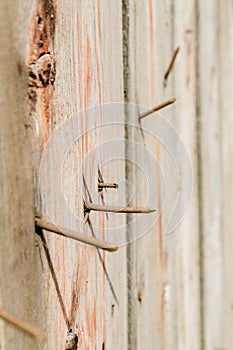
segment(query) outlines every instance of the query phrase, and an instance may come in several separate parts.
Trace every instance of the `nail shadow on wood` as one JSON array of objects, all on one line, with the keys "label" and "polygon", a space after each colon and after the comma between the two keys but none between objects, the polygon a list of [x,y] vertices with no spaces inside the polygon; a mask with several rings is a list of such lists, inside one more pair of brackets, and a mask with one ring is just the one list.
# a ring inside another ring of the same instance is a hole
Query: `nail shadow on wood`
[{"label": "nail shadow on wood", "polygon": [[[86,182],[84,175],[83,176],[83,182],[85,193],[84,204],[85,202],[85,200],[87,197],[92,204],[92,199],[91,194]],[[90,213],[89,212],[85,212],[85,211],[84,209],[85,224],[88,221]]]},{"label": "nail shadow on wood", "polygon": [[64,302],[62,296],[59,286],[52,260],[47,243],[45,236],[42,229],[38,227],[36,227],[36,232],[41,238],[45,254],[48,264],[55,287],[57,294],[59,302],[63,315],[65,321],[68,329],[69,329],[70,324],[67,313],[66,311]]},{"label": "nail shadow on wood", "polygon": [[77,310],[79,304],[80,286],[81,286],[80,281],[80,266],[78,265],[76,269],[75,275],[73,280],[71,298],[71,303],[69,315],[69,328],[74,329],[75,329],[75,318]]},{"label": "nail shadow on wood", "polygon": [[144,133],[144,130],[142,126],[141,119],[139,119],[139,114],[138,116],[139,124],[139,128],[140,130],[143,143],[143,145],[146,149],[147,145],[146,147],[146,141]]},{"label": "nail shadow on wood", "polygon": [[[116,303],[119,305],[118,299],[109,275],[104,261],[98,248],[96,248],[98,256],[107,280],[108,281],[111,292]],[[92,234],[92,236],[96,238],[92,224],[90,218],[90,213],[86,213],[85,218],[85,220],[89,227]],[[91,203],[92,203],[92,198],[88,187],[84,175],[83,178],[83,182],[85,190],[85,193]],[[103,180],[103,178],[99,168],[98,169],[98,178],[101,180]],[[104,206],[104,201],[102,198],[103,204]],[[107,214],[106,212],[106,216],[108,217]]]},{"label": "nail shadow on wood", "polygon": [[91,194],[86,182],[84,175],[83,176],[83,181],[85,193],[85,197],[88,197],[89,201],[92,202],[92,199]]},{"label": "nail shadow on wood", "polygon": [[[83,176],[83,185],[84,183],[85,196],[84,203],[87,202],[86,199],[87,198],[90,203],[93,203],[90,191],[87,185],[84,175]],[[98,169],[98,181],[104,182],[99,167]],[[86,223],[89,217],[90,213],[91,212],[85,212],[84,210],[85,221]],[[100,191],[101,200],[103,205],[105,205],[103,194],[103,190],[101,193]],[[108,213],[104,213],[106,214],[106,218],[108,219]],[[97,185],[98,187],[98,184]]]},{"label": "nail shadow on wood", "polygon": [[[104,182],[104,180],[101,172],[99,166],[98,168],[98,182]],[[102,204],[105,205],[104,196],[104,191],[101,191],[100,193]],[[105,213],[107,219],[108,221],[109,217],[108,213]]]},{"label": "nail shadow on wood", "polygon": [[[119,303],[114,287],[109,274],[106,267],[105,263],[101,255],[99,248],[96,248],[98,256],[104,272],[110,288],[112,294],[114,299],[117,304],[118,306],[119,304]],[[87,222],[91,232],[94,238],[95,236],[96,238],[92,224],[90,220],[90,218],[88,218]]]}]

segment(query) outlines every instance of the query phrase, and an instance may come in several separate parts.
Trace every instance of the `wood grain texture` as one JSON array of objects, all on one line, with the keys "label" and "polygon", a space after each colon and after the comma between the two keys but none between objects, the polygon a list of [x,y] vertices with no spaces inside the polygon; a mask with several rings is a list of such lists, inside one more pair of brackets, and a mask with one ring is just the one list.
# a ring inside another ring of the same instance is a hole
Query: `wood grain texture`
[{"label": "wood grain texture", "polygon": [[[135,139],[145,145],[145,164],[149,151],[155,156],[154,167],[157,161],[160,167],[149,190],[154,199],[156,211],[160,214],[153,229],[140,240],[129,248],[129,258],[132,263],[128,265],[129,293],[129,304],[131,308],[129,319],[130,335],[129,349],[200,349],[200,309],[199,240],[197,180],[197,174],[193,171],[192,186],[192,199],[187,213],[183,212],[183,222],[171,235],[166,235],[166,227],[178,192],[185,192],[190,174],[186,168],[177,138],[172,135],[167,134],[166,122],[162,122],[160,115],[175,126],[180,136],[184,141],[189,154],[192,167],[196,169],[197,160],[196,155],[196,106],[195,91],[196,87],[195,54],[195,1],[184,2],[178,1],[155,2],[130,2],[128,11],[130,20],[128,35],[129,54],[128,73],[129,80],[128,87],[128,99],[142,106],[135,108],[139,115],[159,103],[172,97],[176,97],[178,101],[174,105],[161,111],[158,115],[150,116],[141,121],[142,132],[136,132],[128,133],[127,137]],[[139,171],[132,168],[129,171],[129,178],[136,180],[137,191],[136,196],[138,203],[146,199]],[[171,59],[174,49],[180,45],[180,51],[166,86],[164,87],[164,74]],[[165,146],[171,147],[179,173],[172,163]],[[164,142],[169,141],[169,146],[158,141],[159,134]],[[180,202],[179,213],[184,210]],[[164,195],[164,187],[166,191],[166,199]]]},{"label": "wood grain texture", "polygon": [[[47,338],[44,345],[12,325],[0,319],[0,349],[38,350],[65,349],[67,334],[75,339],[73,332],[78,334],[78,349],[117,350],[122,349],[137,350],[229,350],[233,348],[232,219],[233,198],[232,85],[233,77],[232,54],[233,38],[232,27],[233,9],[231,1],[169,0],[78,1],[38,0],[30,2],[22,1],[0,3],[0,79],[0,110],[2,121],[0,132],[0,306],[45,333]],[[35,212],[50,224],[84,234],[93,242],[93,238],[115,243],[120,249],[112,254],[39,229],[35,235]],[[85,213],[83,202],[95,204],[95,210],[108,206],[117,209],[126,207],[155,208],[157,212],[146,215],[118,213],[104,213],[94,210]],[[176,217],[180,217],[180,224],[167,235],[168,223],[176,203]],[[150,109],[172,98],[177,98],[173,104],[141,119]],[[164,76],[177,46],[179,51],[166,83]],[[118,184],[118,188],[98,188],[98,183]],[[186,193],[192,194],[188,203]]]},{"label": "wood grain texture", "polygon": [[[174,76],[174,84],[175,94],[179,100],[176,107],[175,114],[175,126],[184,142],[188,152],[192,169],[192,191],[189,205],[184,215],[183,220],[176,233],[177,235],[176,255],[177,263],[177,273],[178,330],[179,348],[184,349],[201,349],[201,322],[200,311],[201,307],[200,292],[200,243],[198,203],[200,199],[198,193],[197,154],[197,125],[196,108],[197,102],[196,81],[197,77],[196,62],[197,29],[196,22],[196,2],[192,0],[184,2],[176,1],[174,8],[174,40],[181,44],[180,58],[177,56],[176,68]],[[179,149],[178,152],[178,164],[180,164],[181,174],[181,192],[186,190],[185,189],[189,175],[184,160],[179,158]]]},{"label": "wood grain texture", "polygon": [[232,165],[233,146],[232,141],[233,102],[232,97],[232,79],[233,75],[232,64],[232,28],[233,10],[231,1],[206,3],[198,1],[199,17],[199,54],[198,58],[199,74],[199,115],[200,137],[201,185],[202,229],[203,257],[203,349],[231,349],[233,345],[233,336],[229,326],[232,322],[232,284],[231,280],[232,272],[232,204],[233,197],[232,176],[233,172]]},{"label": "wood grain texture", "polygon": [[[100,193],[98,189],[98,168],[106,182],[120,182],[124,172],[123,164],[112,163],[109,169],[105,164],[104,142],[122,136],[123,126],[105,131],[104,122],[108,119],[103,103],[122,101],[122,58],[121,23],[121,7],[117,2],[95,1],[68,2],[58,1],[54,5],[54,37],[50,37],[50,53],[56,63],[55,85],[48,84],[44,89],[43,96],[39,93],[37,106],[38,110],[39,140],[43,171],[38,177],[38,203],[39,210],[42,217],[56,225],[115,243],[115,238],[111,236],[111,228],[115,225],[122,226],[122,236],[124,236],[124,216],[107,216],[103,213],[90,213],[84,222],[83,200],[103,205],[103,200],[112,201],[111,189]],[[47,323],[48,349],[64,349],[67,331],[70,327],[79,337],[79,349],[122,349],[127,347],[126,302],[126,277],[120,273],[126,266],[126,251],[123,247],[111,257],[100,250],[73,242],[63,238],[49,236],[44,232],[43,245],[46,251],[43,255],[43,263],[46,268],[47,282],[46,295],[48,306],[46,313]],[[44,105],[49,97],[48,108]],[[118,121],[124,120],[119,113]],[[125,205],[123,192],[123,196],[121,205]],[[57,163],[62,154],[61,163]],[[79,226],[78,220],[83,221]]]},{"label": "wood grain texture", "polygon": [[[38,251],[36,247],[34,216],[34,176],[33,172],[34,160],[34,149],[32,127],[33,122],[28,117],[28,96],[27,45],[29,40],[30,12],[30,3],[23,1],[10,1],[0,3],[0,27],[1,31],[0,44],[1,48],[0,53],[0,113],[1,117],[0,140],[0,195],[1,199],[0,204],[0,302],[1,306],[16,315],[19,319],[23,319],[28,323],[32,324],[42,330],[44,329],[43,303],[43,281],[40,274],[41,269]],[[18,349],[42,349],[43,345],[37,340],[18,328],[1,320],[0,329],[0,350],[13,349],[17,346]]]}]

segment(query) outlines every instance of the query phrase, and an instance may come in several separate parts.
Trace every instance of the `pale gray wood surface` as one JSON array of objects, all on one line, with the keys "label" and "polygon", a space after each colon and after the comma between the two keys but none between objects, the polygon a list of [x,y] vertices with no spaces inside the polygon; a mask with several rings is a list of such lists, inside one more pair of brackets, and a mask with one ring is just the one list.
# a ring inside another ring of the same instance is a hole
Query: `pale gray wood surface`
[{"label": "pale gray wood surface", "polygon": [[[195,67],[195,1],[183,2],[139,2],[135,4],[133,0],[130,4],[129,57],[129,100],[144,106],[135,109],[140,113],[172,97],[178,97],[175,105],[161,111],[158,115],[165,118],[165,122],[159,122],[159,118],[154,114],[142,120],[141,125],[143,132],[133,132],[130,136],[145,144],[145,163],[149,152],[153,153],[163,172],[158,171],[149,189],[150,194],[154,197],[154,201],[158,214],[157,223],[153,229],[141,239],[129,248],[131,261],[129,277],[130,283],[134,283],[129,294],[130,303],[134,317],[130,323],[131,331],[129,349],[148,349],[200,349],[200,309],[199,242],[197,187],[196,158],[196,109],[195,90],[196,86]],[[166,226],[179,191],[184,192],[190,179],[192,187],[192,199],[189,205],[188,213],[182,212],[184,210],[182,200],[178,211],[184,218],[182,223],[172,234],[166,235]],[[166,120],[171,123],[177,128],[178,134],[185,142],[190,158],[190,162],[194,168],[193,179],[187,178],[191,175],[186,168],[179,147],[177,138],[172,134],[167,136]],[[163,82],[164,74],[174,51],[177,46],[181,47],[173,70],[165,88]],[[138,204],[145,199],[145,194],[142,190],[143,186],[137,170],[132,178],[137,180],[137,200]],[[177,174],[166,149],[163,144],[169,136],[175,138],[169,142],[176,163],[181,173]],[[154,132],[156,136],[162,135],[161,142],[152,137]],[[163,196],[166,189],[166,198]]]},{"label": "pale gray wood surface", "polygon": [[232,260],[232,225],[233,183],[232,179],[233,171],[232,155],[233,151],[232,135],[233,111],[232,85],[233,77],[232,59],[233,45],[232,31],[233,9],[232,1],[218,2],[220,1],[206,2],[200,2],[198,7],[199,13],[198,41],[199,53],[198,59],[199,75],[199,122],[200,128],[201,198],[202,220],[201,231],[203,247],[203,292],[202,296],[203,314],[203,348],[208,350],[213,349],[233,349],[233,336],[231,328],[233,315],[232,306],[232,271],[233,267]]},{"label": "pale gray wood surface", "polygon": [[[232,52],[232,2],[185,0],[147,1],[71,1],[44,2],[5,2],[0,5],[1,48],[0,57],[0,109],[2,124],[0,131],[0,191],[1,195],[0,214],[1,243],[0,250],[0,305],[41,329],[47,336],[47,342],[41,343],[15,327],[0,320],[0,350],[23,349],[65,349],[67,329],[71,329],[79,335],[79,349],[180,350],[229,350],[233,348],[232,324],[232,271],[233,145]],[[115,253],[109,253],[45,232],[41,239],[34,233],[34,210],[37,214],[57,225],[118,244],[121,248]],[[92,211],[89,216],[92,227],[84,221],[83,199],[98,204],[154,207],[157,213],[146,215],[104,214]],[[172,97],[177,97],[176,103],[139,121],[138,116],[152,107]],[[119,183],[119,188],[98,192],[98,169],[105,181]],[[164,75],[176,46],[180,47],[172,72],[164,85]],[[172,222],[179,218],[181,223],[167,235],[167,226],[177,200],[177,210]]]},{"label": "pale gray wood surface", "polygon": [[[122,228],[120,233],[124,238],[125,226],[125,215],[90,212],[89,217],[94,230],[91,230],[88,223],[84,223],[83,200],[91,201],[96,204],[102,204],[101,194],[97,192],[99,167],[105,181],[118,183],[124,176],[124,161],[119,164],[113,161],[106,165],[104,143],[119,137],[124,141],[123,113],[119,113],[117,121],[123,124],[117,128],[105,127],[104,123],[108,122],[108,110],[103,103],[123,101],[122,75],[121,7],[119,2],[94,1],[68,2],[58,1],[57,6],[54,42],[49,43],[50,51],[56,62],[56,74],[54,87],[47,86],[40,97],[40,108],[42,112],[40,123],[41,155],[45,152],[56,132],[60,133],[51,150],[50,157],[40,180],[42,188],[42,200],[40,204],[40,211],[44,217],[56,224],[83,233],[118,243],[111,233],[111,228],[117,225]],[[79,336],[79,349],[127,349],[127,326],[126,317],[127,311],[126,274],[126,248],[123,247],[116,252],[111,254],[62,238],[45,234],[57,284],[57,291],[51,273],[48,268],[44,271],[48,277],[46,292],[48,307],[46,311],[47,319],[47,332],[50,342],[47,348],[64,349],[67,329],[72,328]],[[103,191],[104,201],[114,201],[114,190]],[[50,93],[50,108],[46,115],[45,102]],[[121,201],[124,205],[124,190],[121,189]],[[46,258],[43,254],[43,264],[47,266]],[[61,163],[56,163],[63,153]],[[83,221],[81,225],[76,224],[79,219]],[[57,178],[61,179],[54,185]]]},{"label": "pale gray wood surface", "polygon": [[[28,116],[28,96],[27,46],[30,30],[30,3],[23,1],[9,1],[0,3],[0,43],[1,47],[0,54],[0,116],[1,120],[0,135],[0,224],[0,305],[11,313],[43,330],[44,326],[43,301],[44,285],[40,273],[40,262],[36,245],[34,218],[34,176],[33,172],[34,160],[34,146],[32,128],[32,122]],[[43,349],[43,344],[17,327],[0,319],[0,346],[1,350],[21,349]]]}]

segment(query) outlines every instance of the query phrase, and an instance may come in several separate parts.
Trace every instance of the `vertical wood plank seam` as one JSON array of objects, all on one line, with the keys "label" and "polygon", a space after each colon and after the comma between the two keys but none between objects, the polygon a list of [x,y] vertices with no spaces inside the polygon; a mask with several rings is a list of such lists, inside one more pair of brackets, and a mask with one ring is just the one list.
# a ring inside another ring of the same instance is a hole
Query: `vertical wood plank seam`
[{"label": "vertical wood plank seam", "polygon": [[[171,42],[170,50],[170,54],[174,53],[174,48],[179,44],[175,42],[176,38],[175,39],[176,33],[175,34],[176,28],[176,24],[175,20],[176,12],[176,3],[175,1],[171,1],[170,5],[171,23],[171,38],[170,42]],[[175,76],[173,73],[171,77],[170,76],[171,91],[174,96],[177,92],[176,89],[176,85]],[[179,344],[179,338],[180,336],[178,324],[176,327],[176,331],[175,336],[173,340],[174,341],[174,345],[178,350]],[[175,106],[172,113],[172,118],[174,125],[176,125],[177,119],[177,117],[176,106]],[[176,299],[175,303],[178,303],[178,297],[176,293]],[[166,338],[164,341],[166,342]],[[178,315],[175,316],[178,317]],[[177,285],[177,280],[176,283]],[[179,283],[180,285],[180,280]]]},{"label": "vertical wood plank seam", "polygon": [[[126,257],[127,261],[126,267],[127,265],[127,334],[128,350],[137,350],[137,338],[136,333],[137,329],[136,320],[136,315],[137,311],[135,307],[133,298],[134,288],[134,273],[135,265],[134,267],[135,258],[134,254],[135,248],[129,245],[128,244],[127,249]],[[122,0],[122,29],[123,61],[123,78],[124,100],[125,104],[129,102],[129,93],[132,89],[130,87],[130,51],[130,11],[131,5],[130,0]],[[126,123],[129,122],[129,111],[127,105],[124,109],[125,119],[125,132],[124,136],[126,141],[130,139],[131,133]],[[130,180],[132,174],[132,170],[130,165],[126,159],[125,166],[125,173],[126,179]],[[126,237],[130,237],[132,232],[128,230],[128,225],[132,216],[128,213],[126,216]],[[125,142],[125,155],[127,160],[130,156],[130,150]],[[126,186],[126,194],[125,194],[127,204],[130,197],[129,191]],[[134,56],[135,59],[135,53]]]},{"label": "vertical wood plank seam", "polygon": [[202,144],[201,137],[202,133],[201,120],[201,104],[200,81],[199,59],[200,53],[199,49],[200,41],[200,33],[199,10],[199,0],[196,0],[195,7],[196,36],[196,53],[195,58],[196,68],[196,119],[197,155],[197,168],[198,190],[198,203],[199,237],[199,264],[200,286],[199,294],[200,298],[200,332],[201,330],[200,339],[200,348],[203,350],[205,349],[205,324],[204,301],[204,277],[204,249],[203,226],[203,180],[202,157]]}]

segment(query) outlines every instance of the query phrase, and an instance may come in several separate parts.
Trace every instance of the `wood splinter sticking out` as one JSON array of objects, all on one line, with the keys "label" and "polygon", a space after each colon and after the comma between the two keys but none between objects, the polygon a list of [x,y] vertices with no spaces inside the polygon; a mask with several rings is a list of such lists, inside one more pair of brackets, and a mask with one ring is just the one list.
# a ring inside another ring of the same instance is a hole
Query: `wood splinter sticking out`
[{"label": "wood splinter sticking out", "polygon": [[72,332],[72,329],[71,329],[67,332],[66,345],[66,350],[77,350],[78,348],[78,338],[77,334]]}]

